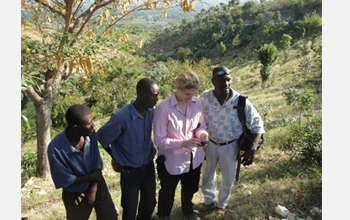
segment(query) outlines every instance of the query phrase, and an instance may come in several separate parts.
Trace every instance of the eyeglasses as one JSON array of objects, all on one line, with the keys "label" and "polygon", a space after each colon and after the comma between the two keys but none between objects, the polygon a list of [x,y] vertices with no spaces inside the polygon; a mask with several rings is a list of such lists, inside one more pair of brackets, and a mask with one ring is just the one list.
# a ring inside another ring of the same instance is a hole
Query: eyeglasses
[{"label": "eyeglasses", "polygon": [[225,70],[218,70],[220,71],[216,71],[215,73],[220,76],[226,74],[230,74],[230,72],[226,72]]}]

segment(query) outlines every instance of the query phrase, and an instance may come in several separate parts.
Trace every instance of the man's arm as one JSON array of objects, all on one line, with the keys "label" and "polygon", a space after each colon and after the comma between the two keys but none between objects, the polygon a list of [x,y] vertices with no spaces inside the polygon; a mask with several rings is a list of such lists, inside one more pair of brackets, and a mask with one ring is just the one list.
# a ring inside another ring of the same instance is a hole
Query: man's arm
[{"label": "man's arm", "polygon": [[98,182],[102,177],[102,169],[97,169],[92,172],[92,173],[85,176],[77,176],[76,179],[73,184],[84,182]]},{"label": "man's arm", "polygon": [[112,150],[110,146],[106,147],[108,148],[104,148],[104,149],[111,157],[113,160],[112,151]]},{"label": "man's arm", "polygon": [[[77,199],[77,203],[81,205],[85,205],[88,207],[93,205],[93,203],[96,199],[96,195],[98,183],[99,181],[102,177],[102,169],[95,169],[91,174],[84,176],[78,176],[73,184],[90,181],[92,182],[89,188],[86,193],[86,194],[83,193],[79,195]],[[80,202],[79,203],[79,198],[82,201]]]},{"label": "man's arm", "polygon": [[110,146],[106,147],[108,148],[104,148],[106,151],[111,157],[112,158],[111,163],[112,167],[115,172],[120,172],[121,170],[121,164],[120,164],[114,159],[112,155],[112,151]]},{"label": "man's arm", "polygon": [[84,199],[83,200],[83,205],[85,202],[87,207],[92,206],[96,199],[96,195],[98,183],[97,181],[93,181],[88,191],[87,192],[86,198]]},{"label": "man's arm", "polygon": [[253,140],[251,148],[244,152],[241,156],[241,163],[244,165],[248,165],[252,164],[254,160],[254,156],[257,150],[257,147],[262,134],[253,134],[254,139]]},{"label": "man's arm", "polygon": [[96,195],[98,183],[98,181],[93,181],[95,182],[92,182],[88,190],[87,190],[85,194],[84,192],[77,196],[76,201],[75,201],[77,205],[86,205],[87,208],[91,206],[92,206],[96,199]]}]

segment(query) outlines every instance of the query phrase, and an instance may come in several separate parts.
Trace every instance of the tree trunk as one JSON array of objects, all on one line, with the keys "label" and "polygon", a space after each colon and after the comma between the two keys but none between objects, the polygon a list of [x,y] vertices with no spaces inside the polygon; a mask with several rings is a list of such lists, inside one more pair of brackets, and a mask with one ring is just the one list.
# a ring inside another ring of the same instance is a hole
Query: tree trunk
[{"label": "tree trunk", "polygon": [[53,100],[46,100],[39,105],[35,104],[36,112],[36,120],[37,142],[37,175],[40,177],[44,178],[48,178],[50,175],[47,152],[47,147],[51,140],[51,136],[50,132],[52,123],[51,120],[51,114],[53,102]]},{"label": "tree trunk", "polygon": [[37,143],[37,166],[36,170],[37,172],[37,176],[43,178],[50,178],[50,172],[47,153],[48,144],[50,143],[51,139],[51,128],[52,124],[51,117],[52,107],[59,87],[62,81],[62,74],[57,73],[52,75],[40,89],[36,88],[35,90],[31,85],[27,89],[27,93],[34,103],[36,111],[36,121]]}]

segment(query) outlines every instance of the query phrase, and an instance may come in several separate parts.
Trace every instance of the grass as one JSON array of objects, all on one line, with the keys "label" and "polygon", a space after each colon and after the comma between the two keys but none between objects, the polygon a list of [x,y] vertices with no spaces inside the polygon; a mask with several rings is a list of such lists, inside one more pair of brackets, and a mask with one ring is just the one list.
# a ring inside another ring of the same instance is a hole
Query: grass
[{"label": "grass", "polygon": [[[214,212],[200,213],[201,217],[205,219],[268,219],[269,216],[280,217],[274,210],[277,205],[284,206],[293,209],[295,213],[304,218],[310,215],[309,210],[314,206],[322,208],[321,193],[320,182],[322,178],[317,178],[312,174],[304,169],[302,164],[297,159],[291,159],[291,152],[281,150],[279,146],[272,144],[280,137],[277,135],[283,136],[283,131],[276,129],[271,132],[271,140],[267,139],[262,149],[258,152],[256,160],[251,166],[242,166],[240,176],[239,182],[236,182],[233,188],[226,215],[220,216]],[[65,219],[65,211],[63,203],[61,199],[61,189],[55,189],[51,179],[42,179],[31,177],[32,184],[23,186],[21,190],[22,194],[21,203],[21,207],[22,217],[26,216],[30,219],[45,220],[54,220]],[[103,173],[113,200],[116,206],[121,210],[120,202],[121,198],[120,182],[120,174],[113,171],[110,164],[110,157],[103,149],[99,149],[104,163],[104,168]],[[176,190],[176,196],[171,215],[171,219],[182,219],[181,206],[181,185],[179,184]],[[194,196],[193,201],[195,208],[203,201],[203,196],[200,189]],[[22,146],[22,152],[36,151],[31,142]],[[297,189],[302,192],[300,199],[295,199]],[[244,196],[243,191],[250,190],[252,194],[249,196]],[[218,178],[219,184],[221,179],[220,169],[218,168]],[[159,180],[157,178],[157,194],[160,188]],[[94,211],[89,219],[95,219]],[[321,217],[311,216],[315,219],[321,219]],[[25,181],[28,182],[28,175]]]},{"label": "grass", "polygon": [[[225,216],[220,216],[214,212],[200,213],[202,219],[245,219],[254,220],[267,219],[271,216],[281,218],[275,211],[275,207],[279,205],[287,207],[300,217],[305,218],[309,216],[315,220],[322,219],[322,216],[314,216],[310,215],[310,209],[314,207],[322,208],[322,176],[321,171],[313,172],[293,157],[293,152],[282,148],[288,140],[288,127],[268,127],[264,147],[258,152],[256,161],[250,166],[241,168],[240,179],[233,188],[228,206],[228,210]],[[51,179],[46,180],[32,177],[33,184],[25,186],[25,184],[34,173],[34,166],[30,167],[30,162],[27,170],[23,170],[22,174],[21,203],[21,213],[30,219],[43,220],[54,220],[65,219],[65,211],[61,196],[61,189],[56,190]],[[296,110],[286,104],[282,94],[283,84],[287,84],[291,77],[287,70],[292,68],[289,63],[280,66],[282,74],[276,76],[276,81],[265,89],[261,89],[260,84],[248,87],[250,83],[258,79],[256,75],[258,69],[244,78],[241,82],[233,81],[232,87],[241,93],[248,94],[254,105],[262,108],[268,101],[271,110],[264,122],[272,123],[280,121],[282,113],[291,116],[296,115]],[[114,203],[120,209],[121,192],[119,182],[120,174],[113,171],[110,165],[110,157],[102,148],[100,152],[104,163],[104,175]],[[172,219],[182,219],[181,206],[181,185],[179,184],[176,191],[176,196],[171,216]],[[22,149],[22,156],[30,154],[35,155],[36,149],[36,141],[30,141],[23,144]],[[196,208],[203,200],[203,196],[200,190],[194,196],[193,201]],[[98,128],[107,121],[109,117],[94,121]],[[239,79],[247,69],[237,69],[237,76],[233,79]],[[248,196],[242,195],[245,190],[250,190],[252,194]],[[52,138],[60,131],[56,129],[52,133]],[[220,169],[218,169],[218,181],[221,181]],[[159,180],[157,180],[157,194],[160,188]],[[94,211],[89,219],[96,219]],[[296,198],[297,192],[300,192],[300,198]]]},{"label": "grass", "polygon": [[[214,212],[201,213],[201,217],[205,219],[267,219],[271,216],[281,218],[275,211],[275,206],[280,205],[289,208],[300,217],[305,218],[309,216],[315,220],[323,218],[319,216],[312,216],[309,211],[313,207],[322,208],[322,176],[321,171],[313,172],[293,157],[293,153],[283,148],[288,140],[288,127],[271,127],[267,126],[267,133],[264,146],[258,153],[256,161],[250,166],[241,168],[240,181],[234,184],[226,215],[221,217]],[[259,68],[251,68],[254,64],[235,67],[234,71],[232,87],[239,92],[248,95],[253,104],[261,109],[268,108],[263,106],[268,102],[271,109],[264,121],[272,124],[281,120],[281,114],[292,116],[297,114],[295,109],[287,105],[282,93],[292,79],[291,71],[299,66],[295,56],[291,61],[276,66],[274,82],[269,84],[264,90],[260,87]],[[33,184],[25,186],[25,184],[33,174],[35,165],[31,166],[29,161],[28,170],[22,170],[22,183],[21,214],[31,219],[44,220],[65,219],[65,211],[61,196],[61,189],[56,190],[51,179],[44,180],[32,177]],[[121,175],[113,171],[110,165],[110,157],[102,148],[100,152],[104,163],[104,176],[115,205],[122,211],[120,204],[121,194],[119,180]],[[171,215],[171,219],[182,219],[180,193],[181,188],[180,183],[177,188],[175,200]],[[29,154],[35,155],[36,149],[36,141],[28,141],[22,145],[22,157]],[[194,196],[193,201],[196,208],[203,200],[203,196],[200,190]],[[98,128],[107,121],[109,117],[94,121]],[[248,196],[242,195],[245,190],[250,190],[252,194]],[[60,131],[56,129],[52,133],[52,138]],[[221,181],[220,169],[218,169],[218,181]],[[157,194],[160,188],[159,180],[157,180]],[[95,219],[94,211],[90,219]],[[301,197],[296,198],[298,190]],[[39,194],[43,191],[47,194]],[[321,117],[321,113],[317,114]]]}]

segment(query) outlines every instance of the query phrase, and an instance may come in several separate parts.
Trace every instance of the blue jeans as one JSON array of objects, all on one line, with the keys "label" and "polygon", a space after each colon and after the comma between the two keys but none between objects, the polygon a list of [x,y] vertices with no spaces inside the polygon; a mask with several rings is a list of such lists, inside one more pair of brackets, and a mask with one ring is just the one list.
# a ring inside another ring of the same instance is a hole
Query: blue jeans
[{"label": "blue jeans", "polygon": [[[121,174],[121,188],[122,192],[121,201],[121,205],[123,209],[123,220],[135,220],[137,211],[137,220],[150,220],[156,204],[156,200],[155,196],[156,192],[155,171],[153,160],[147,167],[143,168],[128,168],[122,167]],[[139,194],[140,192],[140,201],[138,211],[137,210]]]}]

